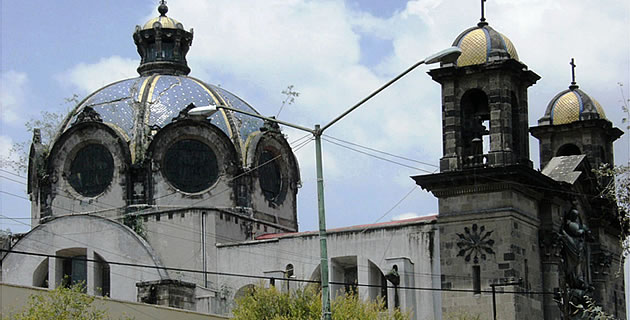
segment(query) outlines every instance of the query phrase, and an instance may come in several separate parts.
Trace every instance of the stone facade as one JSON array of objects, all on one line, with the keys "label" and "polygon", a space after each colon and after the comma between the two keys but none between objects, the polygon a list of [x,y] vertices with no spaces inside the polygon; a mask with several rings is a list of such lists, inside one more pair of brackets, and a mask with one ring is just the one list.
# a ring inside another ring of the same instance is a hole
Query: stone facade
[{"label": "stone facade", "polygon": [[[299,280],[321,280],[318,233],[298,232],[297,193],[301,183],[297,159],[279,127],[270,121],[221,108],[225,106],[255,114],[256,110],[227,90],[188,76],[186,57],[193,34],[167,15],[168,7],[160,5],[160,16],[135,29],[134,39],[142,59],[138,77],[115,82],[89,95],[67,115],[49,149],[41,144],[40,132],[35,129],[29,158],[28,181],[33,227],[29,233],[3,241],[16,251],[2,256],[0,280],[7,283],[49,288],[85,280],[87,293],[228,316],[236,298],[256,284],[274,285],[284,291],[295,289]],[[491,319],[493,300],[490,288],[496,288],[497,319],[558,319],[574,311],[568,302],[581,303],[585,294],[591,297],[609,313],[625,319],[624,285],[616,276],[621,264],[619,213],[613,202],[597,197],[606,181],[596,178],[591,169],[614,160],[612,144],[622,133],[604,118],[601,107],[588,97],[588,116],[579,116],[583,106],[564,104],[579,115],[567,123],[553,124],[551,111],[530,132],[540,140],[542,172],[534,169],[529,155],[527,91],[540,77],[521,62],[510,39],[489,27],[485,19],[459,36],[453,44],[463,50],[456,62],[446,62],[428,74],[442,86],[443,155],[440,161],[440,173],[413,177],[416,183],[438,197],[439,215],[399,221],[329,230],[328,247],[332,296],[352,292],[364,299],[385,299],[388,309],[400,307],[412,313],[414,319],[436,320],[461,312]]]},{"label": "stone facade", "polygon": [[[562,93],[555,97],[538,127],[531,128],[532,134],[540,140],[542,172],[534,170],[529,159],[527,89],[540,78],[516,58],[515,52],[492,58],[493,49],[489,49],[488,58],[471,62],[471,54],[465,50],[457,63],[444,64],[428,73],[442,85],[443,153],[440,164],[441,173],[414,177],[418,185],[432,192],[439,200],[440,259],[443,314],[463,312],[485,318],[493,317],[491,288],[496,288],[497,319],[558,319],[575,312],[571,304],[585,303],[584,297],[589,296],[608,313],[624,320],[625,310],[623,281],[610,275],[611,266],[619,268],[621,256],[619,214],[613,202],[590,195],[600,194],[607,181],[596,177],[591,170],[605,163],[614,163],[612,143],[623,133],[604,118],[602,108],[593,98],[574,98],[574,106],[564,101],[558,114],[576,115],[565,123],[556,125],[552,124],[554,102]],[[483,52],[486,48],[476,41],[477,48],[465,47],[472,52]],[[496,37],[496,30],[485,30],[486,37]],[[487,23],[481,21],[476,29],[487,29]],[[455,45],[464,47],[461,40],[456,40]],[[457,38],[466,37],[471,28]],[[573,83],[570,90],[576,90],[578,86]]]}]

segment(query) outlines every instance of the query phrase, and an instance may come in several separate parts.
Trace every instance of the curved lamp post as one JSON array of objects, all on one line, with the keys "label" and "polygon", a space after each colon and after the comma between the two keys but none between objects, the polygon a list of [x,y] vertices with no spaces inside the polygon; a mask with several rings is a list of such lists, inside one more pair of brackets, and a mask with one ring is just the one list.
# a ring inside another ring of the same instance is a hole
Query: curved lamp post
[{"label": "curved lamp post", "polygon": [[324,185],[322,161],[321,138],[324,131],[366,102],[419,66],[423,64],[431,64],[439,62],[446,63],[453,63],[461,54],[461,49],[454,47],[450,47],[426,58],[416,63],[404,71],[351,107],[343,113],[322,127],[318,123],[312,129],[276,119],[222,105],[216,106],[212,105],[192,108],[188,113],[190,115],[208,117],[217,111],[219,108],[236,112],[297,129],[312,134],[315,140],[316,150],[317,188],[318,200],[319,226],[320,250],[320,262],[322,297],[322,319],[327,320],[331,320],[329,281],[326,226],[325,217]]}]

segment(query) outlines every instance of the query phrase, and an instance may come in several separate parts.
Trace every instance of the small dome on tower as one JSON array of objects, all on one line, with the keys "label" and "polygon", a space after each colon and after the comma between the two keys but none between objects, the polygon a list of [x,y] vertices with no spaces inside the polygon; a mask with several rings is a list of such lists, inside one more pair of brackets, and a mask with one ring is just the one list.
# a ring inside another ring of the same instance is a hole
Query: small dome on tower
[{"label": "small dome on tower", "polygon": [[183,24],[176,20],[170,17],[167,17],[166,14],[168,12],[168,8],[164,2],[158,8],[159,16],[148,21],[143,25],[142,30],[153,29],[158,22],[160,28],[173,29],[179,29],[184,30]]},{"label": "small dome on tower", "polygon": [[477,26],[467,29],[458,36],[452,44],[462,49],[462,53],[456,62],[456,66],[460,67],[474,65],[483,64],[491,61],[512,59],[519,60],[516,49],[509,38],[490,27],[485,21],[480,21]]},{"label": "small dome on tower", "polygon": [[603,109],[598,102],[580,89],[575,80],[575,69],[576,67],[574,59],[572,57],[570,64],[572,68],[572,82],[568,89],[561,92],[554,97],[548,105],[544,116],[538,121],[539,125],[559,125],[571,123],[579,121],[597,119],[602,119],[607,120]]},{"label": "small dome on tower", "polygon": [[539,125],[557,125],[566,124],[579,121],[595,119],[606,119],[604,111],[601,105],[593,98],[577,87],[572,85],[570,89],[565,90],[556,95],[550,102],[547,107],[544,117],[539,120]]}]

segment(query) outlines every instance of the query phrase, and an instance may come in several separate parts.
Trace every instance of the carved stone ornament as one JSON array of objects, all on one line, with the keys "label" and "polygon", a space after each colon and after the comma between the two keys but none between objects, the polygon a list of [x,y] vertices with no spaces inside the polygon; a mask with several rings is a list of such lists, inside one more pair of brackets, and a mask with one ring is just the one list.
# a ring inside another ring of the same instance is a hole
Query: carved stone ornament
[{"label": "carved stone ornament", "polygon": [[487,254],[496,254],[492,248],[494,244],[494,240],[489,238],[494,231],[485,231],[485,228],[482,224],[479,228],[477,224],[473,224],[471,229],[467,227],[464,228],[464,233],[457,233],[458,238],[457,245],[459,249],[457,256],[463,256],[466,262],[470,262],[472,256],[472,258],[474,263],[479,263],[479,257],[483,260],[487,260]]},{"label": "carved stone ornament", "polygon": [[539,236],[540,240],[540,245],[544,258],[551,259],[558,258],[562,258],[561,252],[563,248],[563,244],[561,236],[558,232],[554,231],[541,231]]},{"label": "carved stone ornament", "polygon": [[79,123],[88,122],[103,122],[101,115],[92,108],[88,106],[87,105],[78,115],[76,119],[72,125],[75,125]]},{"label": "carved stone ornament", "polygon": [[[280,133],[281,131],[279,126],[278,123],[277,123],[267,120],[264,121],[264,126],[260,128],[260,131],[263,132],[269,132]],[[274,119],[276,118],[274,117],[270,117]]]}]

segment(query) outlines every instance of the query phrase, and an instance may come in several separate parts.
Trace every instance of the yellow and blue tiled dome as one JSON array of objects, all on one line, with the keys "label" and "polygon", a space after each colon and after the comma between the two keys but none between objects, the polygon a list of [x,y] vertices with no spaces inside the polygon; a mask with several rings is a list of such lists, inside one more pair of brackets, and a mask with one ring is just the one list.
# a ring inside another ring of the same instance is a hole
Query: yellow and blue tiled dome
[{"label": "yellow and blue tiled dome", "polygon": [[148,21],[143,25],[142,30],[153,29],[157,22],[161,28],[174,29],[179,29],[183,30],[184,28],[182,24],[178,21],[170,17],[167,17],[166,14],[169,10],[163,2],[158,8],[159,16]]},{"label": "yellow and blue tiled dome", "polygon": [[595,119],[606,119],[604,111],[601,105],[593,98],[577,87],[577,85],[572,85],[569,89],[562,91],[553,98],[548,105],[544,116],[539,121],[539,125],[559,125],[571,123],[579,121]]},{"label": "yellow and blue tiled dome", "polygon": [[148,29],[152,29],[156,23],[159,23],[161,28],[178,29],[184,29],[183,25],[178,21],[170,17],[164,16],[158,16],[158,17],[151,19],[144,24],[142,28],[144,30]]},{"label": "yellow and blue tiled dome", "polygon": [[509,38],[490,27],[487,23],[482,21],[477,26],[467,29],[458,36],[452,44],[462,49],[462,53],[456,62],[456,66],[460,67],[474,65],[484,64],[488,62],[500,60],[512,59],[519,60],[516,49]]}]

